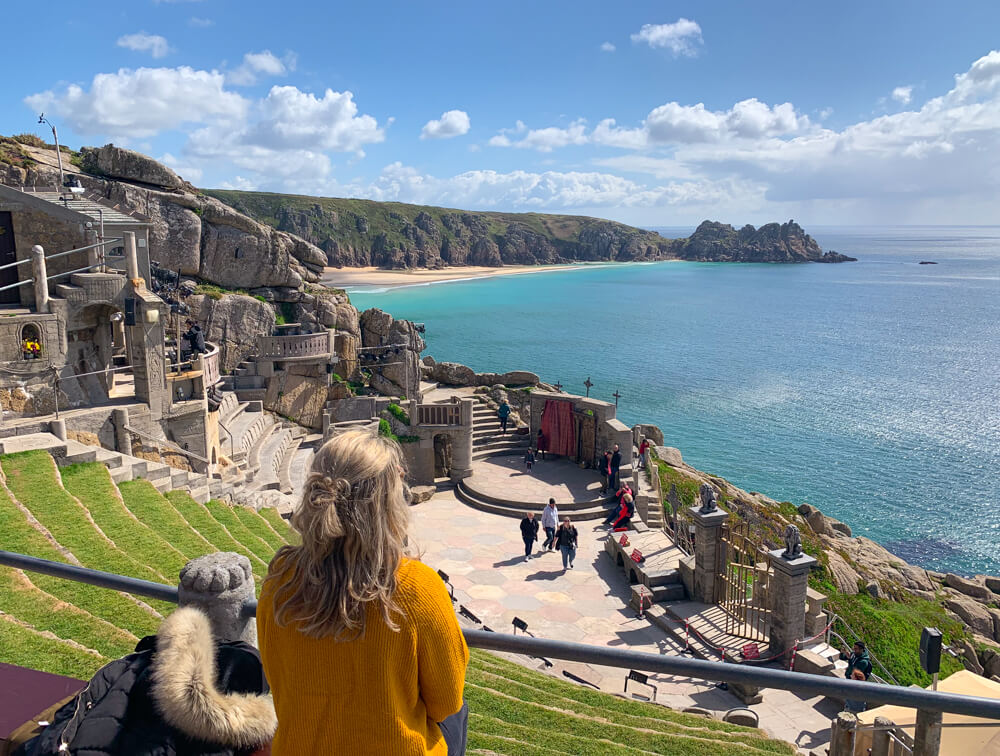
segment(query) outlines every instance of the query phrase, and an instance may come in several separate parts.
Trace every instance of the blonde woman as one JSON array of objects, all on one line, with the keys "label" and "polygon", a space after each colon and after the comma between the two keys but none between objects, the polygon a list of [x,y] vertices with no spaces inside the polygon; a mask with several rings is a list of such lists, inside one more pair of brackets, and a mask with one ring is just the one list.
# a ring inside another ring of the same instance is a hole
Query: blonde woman
[{"label": "blonde woman", "polygon": [[274,699],[279,725],[271,748],[274,756],[309,754],[454,755],[464,753],[468,711],[462,699],[468,651],[444,584],[432,569],[405,555],[409,503],[404,499],[401,454],[396,442],[359,431],[342,433],[325,443],[314,458],[302,500],[290,520],[303,539],[300,546],[282,546],[271,562],[259,602],[257,620],[261,657]]}]

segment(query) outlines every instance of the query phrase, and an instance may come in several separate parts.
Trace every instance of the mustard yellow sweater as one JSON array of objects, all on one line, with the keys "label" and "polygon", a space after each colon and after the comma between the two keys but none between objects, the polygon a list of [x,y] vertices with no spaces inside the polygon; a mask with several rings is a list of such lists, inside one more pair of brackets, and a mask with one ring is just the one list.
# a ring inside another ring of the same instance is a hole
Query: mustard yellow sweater
[{"label": "mustard yellow sweater", "polygon": [[447,748],[437,723],[461,709],[468,650],[443,582],[432,569],[417,561],[404,559],[398,571],[397,601],[405,614],[396,633],[387,627],[377,611],[368,611],[364,638],[346,642],[305,637],[292,626],[280,627],[274,622],[274,581],[266,582],[260,596],[257,617],[259,646],[266,677],[271,687],[279,723],[272,747],[272,756],[293,756],[375,754],[382,756],[447,756]]}]

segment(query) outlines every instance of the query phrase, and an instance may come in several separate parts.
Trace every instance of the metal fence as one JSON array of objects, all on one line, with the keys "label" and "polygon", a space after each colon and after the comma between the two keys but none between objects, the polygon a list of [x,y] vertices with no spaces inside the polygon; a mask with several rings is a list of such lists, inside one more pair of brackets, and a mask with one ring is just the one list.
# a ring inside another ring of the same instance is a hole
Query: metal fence
[{"label": "metal fence", "polygon": [[[470,647],[531,656],[679,676],[715,682],[723,682],[790,691],[811,696],[820,695],[840,699],[864,700],[873,704],[892,704],[934,714],[945,713],[1000,720],[1000,700],[806,674],[746,665],[701,660],[502,633],[487,630],[465,629],[464,634]],[[0,565],[31,571],[175,603],[180,599],[176,587],[0,550]],[[245,617],[256,616],[257,601],[247,601],[241,610]]]}]

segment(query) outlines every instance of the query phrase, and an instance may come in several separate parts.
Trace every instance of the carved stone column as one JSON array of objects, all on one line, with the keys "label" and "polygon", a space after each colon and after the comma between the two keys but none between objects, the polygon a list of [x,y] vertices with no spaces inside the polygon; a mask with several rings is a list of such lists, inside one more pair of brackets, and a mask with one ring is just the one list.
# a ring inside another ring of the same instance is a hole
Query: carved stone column
[{"label": "carved stone column", "polygon": [[722,546],[721,542],[722,528],[728,517],[728,513],[720,508],[708,514],[703,514],[698,506],[688,508],[696,527],[695,540],[694,599],[706,604],[714,604],[716,579]]},{"label": "carved stone column", "polygon": [[784,549],[777,549],[769,552],[768,556],[772,570],[769,587],[771,610],[770,650],[772,654],[783,652],[787,658],[794,643],[805,638],[806,606],[809,571],[817,563],[813,557],[803,554],[790,560],[783,557]]},{"label": "carved stone column", "polygon": [[44,248],[40,245],[34,245],[31,251],[31,262],[36,314],[47,314],[49,310],[49,293]]},{"label": "carved stone column", "polygon": [[233,552],[220,552],[202,556],[188,562],[180,571],[179,602],[180,606],[193,605],[202,610],[210,619],[214,637],[223,640],[242,640],[257,645],[256,618],[243,615],[243,604],[255,598],[255,584],[248,558]]}]

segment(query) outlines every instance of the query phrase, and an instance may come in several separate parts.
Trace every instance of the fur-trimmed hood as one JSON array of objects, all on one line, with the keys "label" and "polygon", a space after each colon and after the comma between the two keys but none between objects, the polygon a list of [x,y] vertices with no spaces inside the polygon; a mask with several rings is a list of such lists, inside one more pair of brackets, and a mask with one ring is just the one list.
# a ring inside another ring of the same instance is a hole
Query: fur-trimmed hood
[{"label": "fur-trimmed hood", "polygon": [[195,739],[241,747],[253,747],[269,743],[277,728],[277,720],[271,696],[267,695],[224,693],[216,685],[216,647],[208,618],[198,609],[186,607],[177,610],[162,623],[157,636],[156,651],[151,664],[151,695],[156,707],[167,723]]}]

